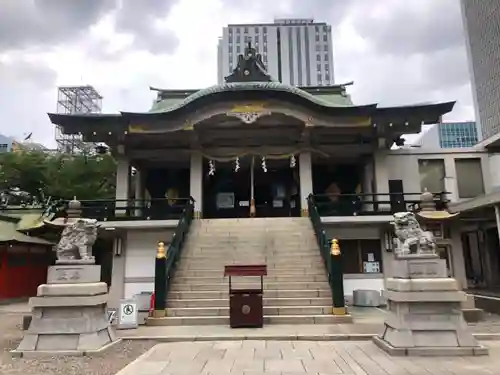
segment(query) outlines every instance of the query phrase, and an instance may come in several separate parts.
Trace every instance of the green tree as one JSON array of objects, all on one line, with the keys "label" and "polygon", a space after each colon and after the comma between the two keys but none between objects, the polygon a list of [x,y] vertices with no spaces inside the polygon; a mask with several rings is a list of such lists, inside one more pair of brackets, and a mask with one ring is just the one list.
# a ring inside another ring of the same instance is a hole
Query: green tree
[{"label": "green tree", "polygon": [[109,155],[86,156],[48,153],[39,151],[24,151],[0,154],[0,189],[18,188],[39,199],[50,196],[56,199],[72,199],[75,195],[79,200],[92,199],[114,198],[116,165],[113,158]]}]

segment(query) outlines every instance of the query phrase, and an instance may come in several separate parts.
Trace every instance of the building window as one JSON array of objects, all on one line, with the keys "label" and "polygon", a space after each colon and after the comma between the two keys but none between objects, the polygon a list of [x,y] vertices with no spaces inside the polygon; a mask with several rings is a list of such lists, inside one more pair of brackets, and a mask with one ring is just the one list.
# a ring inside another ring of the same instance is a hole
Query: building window
[{"label": "building window", "polygon": [[267,50],[267,44],[264,44],[263,49],[263,50],[266,54]]},{"label": "building window", "polygon": [[445,191],[445,168],[443,159],[422,159],[418,161],[419,166],[420,186],[422,191],[426,190],[433,193],[440,193]]},{"label": "building window", "polygon": [[236,48],[236,53],[240,53],[241,50],[240,45],[237,45]]},{"label": "building window", "polygon": [[324,51],[328,52],[326,51],[328,51],[328,46],[326,43],[324,46]]},{"label": "building window", "polygon": [[320,72],[321,72],[321,64],[319,64],[321,63],[317,64],[317,71]]},{"label": "building window", "polygon": [[320,50],[320,45],[316,45],[316,51],[319,52]]},{"label": "building window", "polygon": [[328,61],[328,54],[324,54],[324,61]]},{"label": "building window", "polygon": [[315,26],[315,32],[319,33],[317,32],[319,32],[319,27],[317,26]]},{"label": "building window", "polygon": [[233,32],[232,28],[229,28],[228,31],[229,35],[232,36]]},{"label": "building window", "polygon": [[326,42],[327,42],[328,38],[327,39],[327,34],[324,34],[323,37],[323,41]]},{"label": "building window", "polygon": [[8,149],[8,144],[0,144],[0,152],[6,152]]},{"label": "building window", "polygon": [[259,42],[259,37],[257,34],[255,37],[255,43],[258,44]]},{"label": "building window", "polygon": [[263,42],[266,43],[267,43],[267,35],[263,35]]},{"label": "building window", "polygon": [[459,159],[455,159],[456,177],[459,198],[473,198],[478,196],[484,194],[484,183],[481,163],[481,159],[477,158],[467,158]]},{"label": "building window", "polygon": [[326,72],[330,71],[329,70],[329,65],[327,64],[326,63],[324,67]]},{"label": "building window", "polygon": [[236,38],[236,43],[240,43],[241,40],[239,35],[237,35]]},{"label": "building window", "polygon": [[244,33],[247,34],[248,32],[248,27],[245,27],[244,29]]},{"label": "building window", "polygon": [[321,61],[321,57],[318,53],[317,56],[317,61],[321,62],[319,61]]},{"label": "building window", "polygon": [[330,77],[328,73],[326,73],[325,76],[325,80],[328,81],[330,80]]},{"label": "building window", "polygon": [[320,39],[318,32],[315,37],[315,39],[318,43]]},{"label": "building window", "polygon": [[240,28],[236,28],[236,34],[240,34]]},{"label": "building window", "polygon": [[255,30],[255,34],[259,34],[259,28],[257,27],[255,27],[254,32]]}]

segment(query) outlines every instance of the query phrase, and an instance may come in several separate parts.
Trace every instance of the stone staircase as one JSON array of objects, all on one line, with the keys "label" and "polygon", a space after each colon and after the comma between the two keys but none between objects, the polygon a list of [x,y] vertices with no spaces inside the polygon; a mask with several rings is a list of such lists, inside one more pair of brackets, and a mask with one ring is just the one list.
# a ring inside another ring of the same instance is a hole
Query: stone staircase
[{"label": "stone staircase", "polygon": [[[350,322],[350,316],[341,317],[331,315],[332,300],[324,266],[316,242],[311,224],[308,218],[255,218],[251,219],[215,219],[197,220],[193,222],[172,282],[169,288],[167,303],[167,318],[152,319],[151,324],[160,325],[229,325],[228,279],[223,276],[225,264],[267,264],[269,274],[264,280],[264,307],[265,323],[277,324],[325,324]],[[246,278],[233,278],[233,286],[240,288],[259,286],[260,278]]]}]

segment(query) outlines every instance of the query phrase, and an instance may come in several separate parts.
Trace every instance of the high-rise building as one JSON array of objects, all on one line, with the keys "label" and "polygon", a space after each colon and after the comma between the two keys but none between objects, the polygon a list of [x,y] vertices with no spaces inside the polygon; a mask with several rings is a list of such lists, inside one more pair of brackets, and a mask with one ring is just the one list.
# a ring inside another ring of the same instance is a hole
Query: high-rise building
[{"label": "high-rise building", "polygon": [[237,65],[237,56],[243,52],[249,41],[262,56],[263,62],[269,74],[275,79],[285,84],[296,86],[326,86],[334,84],[334,71],[331,30],[331,26],[325,23],[318,23],[311,19],[276,19],[274,23],[252,24],[233,24],[223,28],[223,36],[219,39],[218,52],[218,84],[224,83],[224,77],[230,74]]},{"label": "high-rise building", "polygon": [[500,137],[500,65],[497,60],[500,53],[500,0],[461,0],[462,10],[472,86],[476,112],[476,120],[478,127],[479,139],[484,140],[495,136]]},{"label": "high-rise building", "polygon": [[448,122],[435,124],[416,141],[413,146],[431,149],[456,148],[462,148],[473,147],[478,141],[476,122]]}]

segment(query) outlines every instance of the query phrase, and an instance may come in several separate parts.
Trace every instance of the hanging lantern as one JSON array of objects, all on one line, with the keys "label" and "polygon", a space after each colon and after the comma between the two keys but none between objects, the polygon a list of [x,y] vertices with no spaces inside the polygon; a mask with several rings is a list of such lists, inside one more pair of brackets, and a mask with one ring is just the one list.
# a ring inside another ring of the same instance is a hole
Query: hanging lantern
[{"label": "hanging lantern", "polygon": [[267,168],[266,161],[265,157],[262,157],[262,162],[261,164],[263,172],[267,172]]},{"label": "hanging lantern", "polygon": [[213,176],[214,175],[216,170],[214,161],[213,160],[209,160],[208,165],[209,165],[209,169],[208,174],[209,176]]},{"label": "hanging lantern", "polygon": [[292,155],[290,159],[290,168],[295,168],[296,166],[296,159],[294,155]]},{"label": "hanging lantern", "polygon": [[237,172],[239,171],[240,167],[239,157],[236,157],[235,162],[235,166],[234,171]]}]

